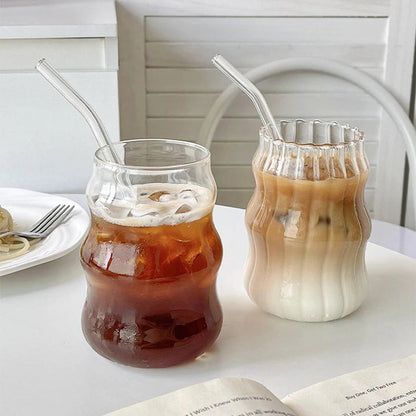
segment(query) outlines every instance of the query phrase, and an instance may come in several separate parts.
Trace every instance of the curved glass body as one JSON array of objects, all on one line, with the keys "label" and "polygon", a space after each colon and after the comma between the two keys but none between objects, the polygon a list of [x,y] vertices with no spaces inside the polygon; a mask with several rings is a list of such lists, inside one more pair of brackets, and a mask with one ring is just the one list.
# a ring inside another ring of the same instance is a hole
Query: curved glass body
[{"label": "curved glass body", "polygon": [[211,173],[209,152],[201,146],[181,141],[144,139],[121,142],[113,145],[124,165],[104,161],[110,150],[105,147],[97,151],[93,175],[88,185],[87,195],[92,217],[91,229],[81,249],[81,263],[86,273],[88,289],[82,316],[82,326],[85,337],[94,350],[112,360],[136,367],[166,367],[196,358],[216,340],[222,324],[222,314],[215,288],[216,277],[222,258],[222,246],[212,220],[212,212],[216,195],[216,186]]},{"label": "curved glass body", "polygon": [[327,321],[343,317],[357,309],[366,295],[365,247],[370,234],[371,224],[364,203],[364,188],[368,175],[369,165],[364,152],[363,135],[359,130],[337,124],[314,121],[293,120],[279,122],[279,127],[285,141],[272,140],[263,128],[260,133],[260,145],[253,159],[253,170],[256,182],[255,190],[246,210],[246,222],[250,243],[249,256],[246,267],[246,288],[251,299],[264,310],[281,317],[301,321]]}]

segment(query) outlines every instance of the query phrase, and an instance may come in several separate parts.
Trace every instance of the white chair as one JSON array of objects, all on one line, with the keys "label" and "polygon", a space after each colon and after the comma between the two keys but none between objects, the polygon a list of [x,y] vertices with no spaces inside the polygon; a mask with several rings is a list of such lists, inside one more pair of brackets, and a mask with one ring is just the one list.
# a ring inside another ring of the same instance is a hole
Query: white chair
[{"label": "white chair", "polygon": [[[416,220],[416,132],[409,118],[397,100],[379,83],[368,75],[348,65],[335,61],[317,58],[289,58],[274,61],[251,70],[245,74],[254,83],[262,81],[270,76],[291,71],[310,71],[326,73],[348,81],[357,86],[374,98],[382,107],[390,117],[399,131],[407,154],[411,177],[414,215]],[[236,86],[230,85],[216,100],[204,120],[199,133],[199,143],[209,148],[214,134],[220,120],[240,91]]]}]

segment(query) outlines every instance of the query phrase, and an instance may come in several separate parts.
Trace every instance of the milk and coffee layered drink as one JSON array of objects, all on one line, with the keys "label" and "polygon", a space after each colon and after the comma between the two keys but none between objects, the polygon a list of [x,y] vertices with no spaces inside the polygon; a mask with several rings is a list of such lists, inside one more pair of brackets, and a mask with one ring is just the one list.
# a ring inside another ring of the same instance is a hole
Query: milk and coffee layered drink
[{"label": "milk and coffee layered drink", "polygon": [[[81,250],[81,263],[86,273],[88,290],[82,316],[82,326],[85,337],[94,350],[111,360],[137,367],[166,367],[194,359],[204,352],[217,338],[222,324],[222,314],[215,287],[216,276],[222,259],[222,249],[221,242],[212,220],[212,211],[215,200],[215,184],[211,178],[208,161],[170,169],[161,167],[158,172],[112,166],[100,162],[95,170],[87,191],[92,217],[91,228]],[[166,164],[171,162],[170,148],[180,148],[190,153],[194,145],[170,141],[162,142],[151,140],[149,145],[144,141],[123,146],[138,145],[138,154],[145,154],[147,145],[161,160],[162,149],[166,154]],[[200,179],[203,186],[193,182],[181,183],[183,177]],[[166,180],[166,182],[151,182],[155,177]],[[176,179],[180,183],[170,183]]]},{"label": "milk and coffee layered drink", "polygon": [[[362,302],[366,293],[365,247],[370,233],[370,222],[363,200],[364,188],[368,174],[368,163],[364,153],[361,132],[334,123],[327,127],[324,123],[310,122],[316,128],[304,129],[306,122],[296,121],[281,127],[283,134],[292,135],[287,142],[272,141],[263,130],[259,148],[253,160],[253,171],[256,182],[256,188],[246,212],[246,221],[250,242],[249,258],[246,267],[246,288],[253,301],[266,311],[284,318],[302,321],[325,321],[340,318],[356,310]],[[304,134],[299,138],[299,129]],[[314,133],[319,137],[309,137]],[[333,136],[327,137],[330,132]]]}]

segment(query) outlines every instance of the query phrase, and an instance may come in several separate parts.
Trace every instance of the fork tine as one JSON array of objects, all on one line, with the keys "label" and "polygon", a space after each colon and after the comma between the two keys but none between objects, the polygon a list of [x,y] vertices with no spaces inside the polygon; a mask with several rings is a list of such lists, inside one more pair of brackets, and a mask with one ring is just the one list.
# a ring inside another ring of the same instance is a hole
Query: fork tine
[{"label": "fork tine", "polygon": [[37,222],[34,224],[30,230],[30,232],[37,232],[36,230],[46,221],[47,221],[49,217],[53,215],[56,211],[60,209],[61,205],[62,204],[59,204],[52,209],[46,214]]},{"label": "fork tine", "polygon": [[75,207],[73,206],[66,205],[65,207],[64,205],[64,210],[61,211],[58,217],[54,218],[54,220],[48,224],[48,225],[42,232],[45,236],[50,234],[53,230],[65,220]]},{"label": "fork tine", "polygon": [[54,223],[60,219],[62,215],[64,215],[70,206],[68,205],[61,205],[61,207],[51,216],[42,224],[38,227],[37,228],[36,232],[41,233],[45,233]]},{"label": "fork tine", "polygon": [[47,228],[49,223],[54,221],[55,218],[59,216],[62,211],[65,207],[65,205],[59,205],[57,208],[46,217],[43,220],[34,230],[34,232],[40,233],[46,228]]}]

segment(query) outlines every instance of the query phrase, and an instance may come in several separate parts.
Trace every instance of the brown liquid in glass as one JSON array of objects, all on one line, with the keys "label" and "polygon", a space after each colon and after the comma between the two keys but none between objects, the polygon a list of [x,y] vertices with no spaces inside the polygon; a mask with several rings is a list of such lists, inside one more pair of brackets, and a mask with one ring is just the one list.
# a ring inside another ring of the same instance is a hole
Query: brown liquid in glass
[{"label": "brown liquid in glass", "polygon": [[210,214],[195,221],[173,225],[163,225],[155,227],[136,227],[113,224],[93,215],[90,232],[81,249],[81,263],[86,273],[88,285],[87,297],[82,314],[82,326],[85,337],[95,351],[111,360],[137,367],[167,367],[193,359],[205,351],[217,339],[222,323],[222,314],[215,288],[216,275],[222,259],[222,246]]}]

